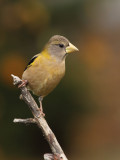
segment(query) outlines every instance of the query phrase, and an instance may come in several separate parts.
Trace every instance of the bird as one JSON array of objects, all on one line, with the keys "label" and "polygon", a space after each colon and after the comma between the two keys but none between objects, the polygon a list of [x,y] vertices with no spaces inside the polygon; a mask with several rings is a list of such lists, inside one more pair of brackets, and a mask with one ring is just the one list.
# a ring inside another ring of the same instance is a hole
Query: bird
[{"label": "bird", "polygon": [[28,90],[32,91],[33,94],[37,96],[40,104],[40,111],[41,115],[45,116],[44,111],[43,113],[42,102],[43,98],[53,91],[61,80],[65,74],[65,62],[66,56],[70,53],[77,51],[79,51],[78,48],[73,45],[66,37],[59,35],[54,35],[49,39],[48,43],[44,46],[42,51],[38,54],[33,57],[28,64],[25,69],[22,75],[22,83],[18,86],[21,87],[26,86]]}]

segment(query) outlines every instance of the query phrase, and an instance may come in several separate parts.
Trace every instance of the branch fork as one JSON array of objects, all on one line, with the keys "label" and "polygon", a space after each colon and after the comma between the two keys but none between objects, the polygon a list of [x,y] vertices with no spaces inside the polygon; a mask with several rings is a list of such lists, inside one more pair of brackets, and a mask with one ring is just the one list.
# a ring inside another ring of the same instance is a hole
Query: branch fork
[{"label": "branch fork", "polygon": [[[15,123],[19,123],[30,124],[32,123],[37,124],[38,127],[41,128],[42,132],[46,139],[49,144],[50,147],[52,151],[52,154],[47,153],[45,154],[44,155],[44,160],[68,160],[61,147],[56,138],[54,134],[48,125],[44,117],[44,116],[41,115],[40,110],[37,104],[30,93],[25,86],[19,88],[21,91],[21,96],[22,98],[28,106],[31,111],[33,115],[33,118],[19,119],[16,118],[12,121]],[[19,85],[23,82],[22,81],[19,77],[15,76],[12,73],[11,75],[13,79],[13,84],[18,86]]]}]

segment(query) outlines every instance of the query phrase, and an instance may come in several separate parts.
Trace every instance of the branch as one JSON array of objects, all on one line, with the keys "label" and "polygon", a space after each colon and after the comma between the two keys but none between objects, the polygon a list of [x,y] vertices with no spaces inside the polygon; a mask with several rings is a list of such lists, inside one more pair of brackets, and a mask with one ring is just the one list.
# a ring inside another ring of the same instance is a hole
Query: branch
[{"label": "branch", "polygon": [[[14,119],[14,121],[12,122],[19,123],[17,122],[22,123],[35,123],[37,124],[39,128],[41,128],[42,131],[48,142],[53,154],[45,154],[44,156],[44,160],[68,160],[63,151],[56,138],[54,134],[48,125],[45,119],[40,113],[40,112],[39,108],[37,104],[26,87],[22,87],[20,88],[21,92],[22,98],[28,106],[32,113],[34,118],[20,119]],[[11,75],[13,78],[13,84],[16,85],[17,85],[21,84],[22,80],[18,77],[13,75]]]},{"label": "branch", "polygon": [[36,123],[36,120],[33,118],[21,119],[16,119],[16,118],[12,121],[15,123],[23,123],[27,124],[32,123]]}]

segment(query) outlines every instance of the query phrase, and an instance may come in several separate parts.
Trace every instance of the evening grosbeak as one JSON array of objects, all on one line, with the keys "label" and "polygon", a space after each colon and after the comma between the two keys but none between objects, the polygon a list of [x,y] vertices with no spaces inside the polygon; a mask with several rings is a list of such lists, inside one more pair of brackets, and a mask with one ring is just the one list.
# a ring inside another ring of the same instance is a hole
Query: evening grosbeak
[{"label": "evening grosbeak", "polygon": [[32,91],[32,93],[40,97],[38,99],[40,103],[40,110],[42,115],[44,115],[42,107],[42,99],[52,91],[58,84],[64,75],[65,73],[65,62],[66,56],[70,53],[78,50],[74,45],[70,43],[68,39],[64,37],[59,35],[56,35],[50,38],[50,39],[43,49],[43,51],[32,58],[25,69],[22,76],[22,84],[18,86],[21,87],[27,85],[27,88]]}]

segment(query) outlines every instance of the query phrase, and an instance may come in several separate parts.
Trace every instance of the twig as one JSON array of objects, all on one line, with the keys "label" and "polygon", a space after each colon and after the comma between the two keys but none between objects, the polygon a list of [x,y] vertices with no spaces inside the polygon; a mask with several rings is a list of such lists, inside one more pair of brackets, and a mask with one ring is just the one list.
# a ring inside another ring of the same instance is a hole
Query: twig
[{"label": "twig", "polygon": [[[63,151],[56,138],[54,134],[48,125],[45,119],[40,113],[40,112],[39,108],[37,104],[26,87],[21,87],[20,90],[21,90],[22,98],[28,106],[30,109],[34,117],[35,118],[19,119],[14,119],[13,122],[18,123],[18,122],[21,123],[35,123],[37,124],[39,128],[41,128],[42,131],[48,142],[53,154],[45,154],[44,156],[44,160],[68,160]],[[19,85],[21,83],[21,79],[19,77],[12,75],[11,75],[13,78],[13,84],[15,85]]]},{"label": "twig", "polygon": [[25,119],[14,119],[13,122],[16,123],[23,123],[27,124],[32,123],[36,123],[36,120],[33,118],[29,118]]}]

